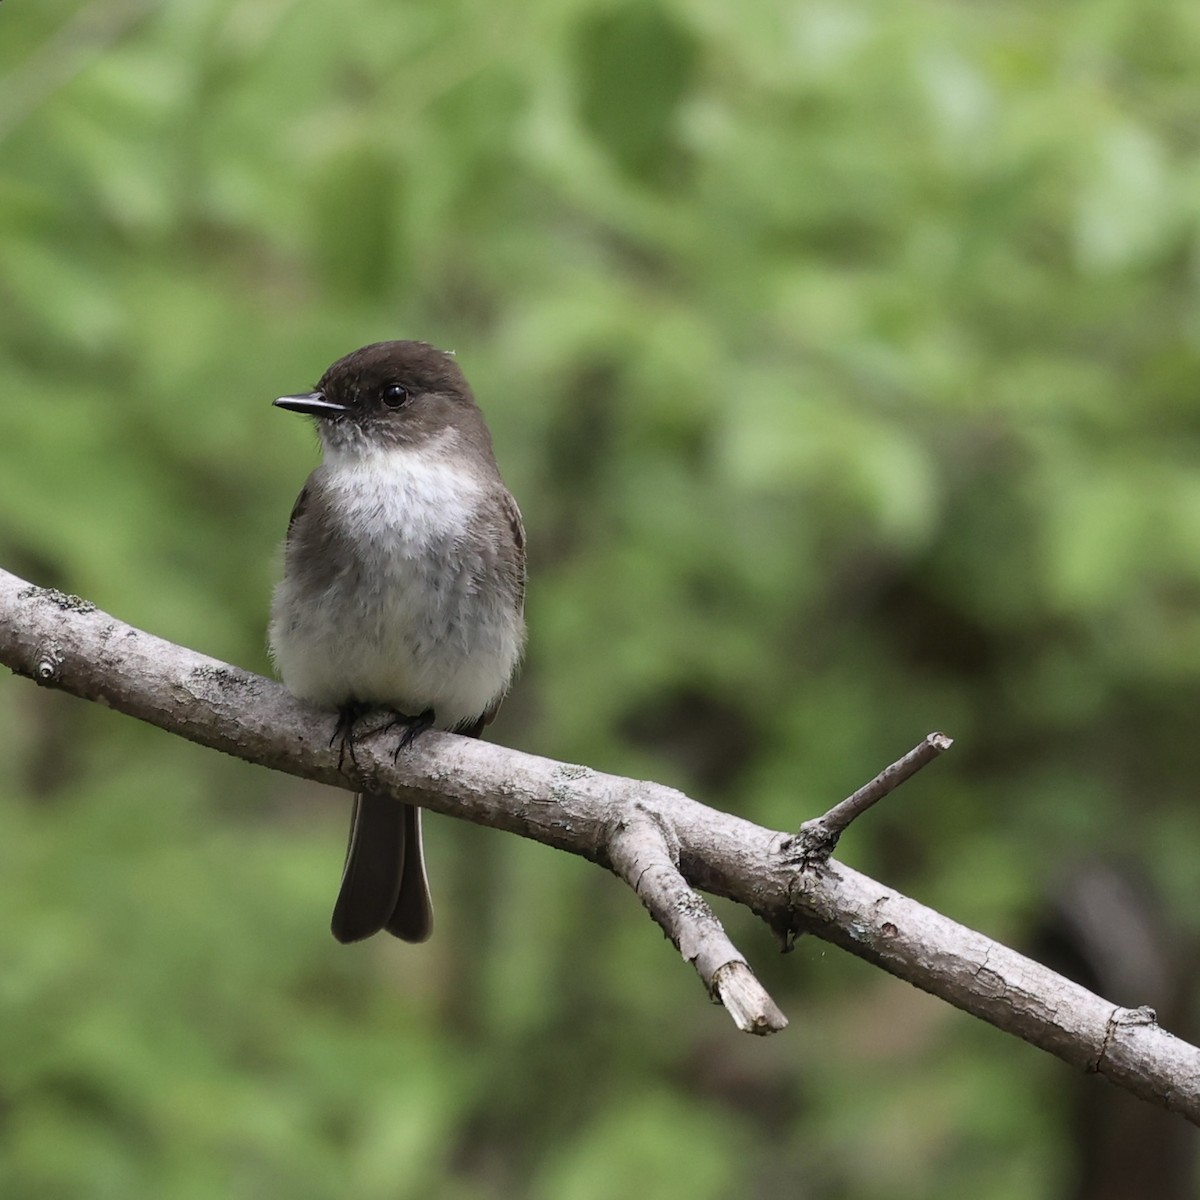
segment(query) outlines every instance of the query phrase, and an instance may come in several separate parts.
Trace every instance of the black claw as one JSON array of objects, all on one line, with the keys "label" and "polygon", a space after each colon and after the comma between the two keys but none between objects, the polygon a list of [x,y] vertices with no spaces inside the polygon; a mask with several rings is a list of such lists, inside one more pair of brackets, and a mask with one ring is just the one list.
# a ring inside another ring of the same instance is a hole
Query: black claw
[{"label": "black claw", "polygon": [[428,708],[413,718],[399,713],[387,728],[403,725],[404,729],[393,752],[393,763],[397,762],[401,753],[408,748],[419,735],[432,727],[436,718],[434,709]]},{"label": "black claw", "polygon": [[361,717],[370,710],[370,706],[355,702],[350,702],[339,709],[337,722],[329,744],[331,749],[336,742],[339,748],[338,769],[342,773],[345,759],[348,755],[354,770],[359,770],[355,752],[355,728]]},{"label": "black claw", "polygon": [[429,708],[414,717],[394,710],[385,722],[356,736],[355,731],[357,724],[365,715],[373,710],[373,706],[352,701],[339,710],[337,722],[329,744],[331,748],[337,743],[339,748],[338,771],[342,771],[345,760],[348,756],[354,769],[358,770],[355,748],[356,742],[388,732],[396,728],[403,729],[393,753],[393,762],[397,761],[401,753],[408,748],[419,735],[432,727],[436,719],[434,708]]}]

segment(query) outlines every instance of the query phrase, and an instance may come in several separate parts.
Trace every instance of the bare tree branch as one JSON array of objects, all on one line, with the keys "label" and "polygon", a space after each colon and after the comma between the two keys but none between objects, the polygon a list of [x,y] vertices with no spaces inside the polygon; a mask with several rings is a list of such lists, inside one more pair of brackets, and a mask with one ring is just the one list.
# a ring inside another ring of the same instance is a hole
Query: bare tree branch
[{"label": "bare tree branch", "polygon": [[280,685],[124,625],[78,598],[30,585],[0,571],[0,662],[22,675],[108,706],[200,743],[255,763],[344,788],[368,787],[442,813],[525,836],[609,867],[628,881],[714,994],[750,1032],[770,1032],[786,1024],[694,888],[747,905],[779,933],[812,933],[1079,1067],[1200,1124],[1200,1051],[1161,1029],[1149,1009],[1122,1009],[1015,952],[832,860],[801,871],[788,847],[793,838],[699,804],[669,787],[611,776],[450,734],[428,733],[394,765],[387,744],[361,744],[348,775],[340,774],[329,742],[335,718],[292,699]]},{"label": "bare tree branch", "polygon": [[761,1035],[785,1029],[788,1021],[751,971],[744,957],[736,949],[706,902],[687,884],[678,867],[672,831],[658,822],[653,812],[636,807],[629,819],[620,821],[609,838],[608,853],[613,870],[630,885],[682,955],[695,968],[715,1001],[723,1004],[740,1030]]},{"label": "bare tree branch", "polygon": [[880,772],[876,777],[825,813],[804,823],[796,836],[783,844],[781,849],[794,856],[801,869],[809,869],[828,860],[840,837],[854,820],[953,745],[953,740],[941,732],[934,732],[901,758]]}]

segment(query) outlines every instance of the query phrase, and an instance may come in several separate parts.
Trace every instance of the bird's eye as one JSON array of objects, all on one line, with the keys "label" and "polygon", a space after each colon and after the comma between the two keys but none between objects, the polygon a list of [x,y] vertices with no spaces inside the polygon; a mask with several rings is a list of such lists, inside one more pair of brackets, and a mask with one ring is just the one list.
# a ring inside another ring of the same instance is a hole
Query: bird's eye
[{"label": "bird's eye", "polygon": [[409,397],[408,389],[400,384],[390,384],[383,389],[383,399],[386,406],[390,408],[397,408],[405,404]]}]

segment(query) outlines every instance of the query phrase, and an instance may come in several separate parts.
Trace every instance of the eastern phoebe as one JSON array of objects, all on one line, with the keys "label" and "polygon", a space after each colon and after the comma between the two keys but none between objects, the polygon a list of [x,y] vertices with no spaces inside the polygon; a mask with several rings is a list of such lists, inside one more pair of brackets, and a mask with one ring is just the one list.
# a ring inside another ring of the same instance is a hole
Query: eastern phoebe
[{"label": "eastern phoebe", "polygon": [[[454,357],[420,341],[389,341],[366,346],[332,364],[312,393],[280,397],[274,405],[315,417],[324,460],[310,475],[293,509],[286,538],[284,575],[274,594],[268,641],[285,686],[296,696],[342,714],[341,728],[352,755],[354,719],[370,707],[392,710],[408,725],[400,746],[427,727],[477,736],[493,718],[516,673],[524,642],[525,547],[520,513],[499,472],[483,416]],[[432,932],[432,909],[422,856],[420,810],[379,794],[356,795],[342,883],[332,917],[332,935],[345,944],[385,930],[406,941],[423,942]]]}]

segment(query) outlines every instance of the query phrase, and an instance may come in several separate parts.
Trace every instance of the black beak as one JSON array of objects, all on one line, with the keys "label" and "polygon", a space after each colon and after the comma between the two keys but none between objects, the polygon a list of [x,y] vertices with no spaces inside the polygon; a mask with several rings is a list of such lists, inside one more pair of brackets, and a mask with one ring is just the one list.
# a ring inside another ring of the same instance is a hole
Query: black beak
[{"label": "black beak", "polygon": [[320,391],[306,394],[284,396],[273,401],[273,406],[315,417],[331,417],[349,411],[347,406],[326,399]]}]

